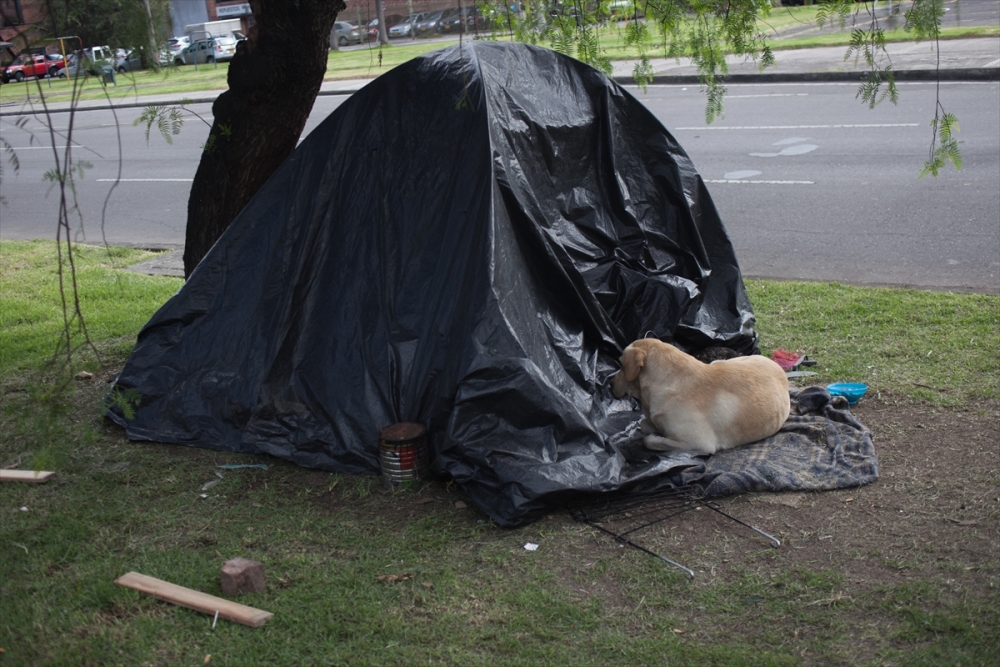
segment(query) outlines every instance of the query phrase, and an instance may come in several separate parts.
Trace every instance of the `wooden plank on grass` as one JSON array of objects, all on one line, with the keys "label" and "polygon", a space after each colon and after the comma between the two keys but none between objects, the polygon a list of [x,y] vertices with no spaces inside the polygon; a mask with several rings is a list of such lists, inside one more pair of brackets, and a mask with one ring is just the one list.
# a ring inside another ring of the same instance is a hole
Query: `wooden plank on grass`
[{"label": "wooden plank on grass", "polygon": [[130,572],[116,579],[115,583],[153,596],[165,601],[214,616],[217,611],[219,617],[252,627],[258,627],[274,616],[272,613],[254,608],[138,573]]},{"label": "wooden plank on grass", "polygon": [[57,473],[50,471],[14,470],[4,469],[0,471],[0,481],[5,482],[18,481],[34,483],[43,483]]}]

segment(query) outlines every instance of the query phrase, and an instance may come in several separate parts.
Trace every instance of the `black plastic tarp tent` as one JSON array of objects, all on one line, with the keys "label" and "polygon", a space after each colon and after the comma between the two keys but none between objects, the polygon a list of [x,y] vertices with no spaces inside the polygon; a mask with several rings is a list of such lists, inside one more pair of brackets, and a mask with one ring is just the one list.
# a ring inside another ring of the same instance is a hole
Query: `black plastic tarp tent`
[{"label": "black plastic tarp tent", "polygon": [[354,473],[379,473],[378,429],[394,422],[419,422],[428,427],[436,472],[453,476],[478,506],[503,526],[531,521],[569,493],[612,491],[665,474],[672,464],[656,457],[631,465],[614,440],[637,415],[631,402],[612,399],[609,383],[624,345],[650,332],[690,350],[722,345],[747,354],[757,349],[753,317],[730,241],[699,175],[680,146],[644,106],[600,72],[569,57],[529,45],[476,41],[435,52],[386,73],[352,96],[310,134],[240,214],[180,290],[145,326],[116,386],[142,394],[134,419],[112,414],[132,438],[250,453],[268,453],[307,467]]}]

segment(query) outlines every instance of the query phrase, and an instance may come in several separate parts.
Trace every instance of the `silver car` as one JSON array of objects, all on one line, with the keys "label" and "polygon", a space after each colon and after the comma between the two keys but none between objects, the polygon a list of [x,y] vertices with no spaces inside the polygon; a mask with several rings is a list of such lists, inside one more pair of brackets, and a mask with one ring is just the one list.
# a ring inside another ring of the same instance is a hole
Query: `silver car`
[{"label": "silver car", "polygon": [[135,50],[126,52],[124,49],[117,49],[116,54],[116,59],[115,68],[118,73],[134,72],[142,69],[141,60],[140,56]]},{"label": "silver car", "polygon": [[352,44],[360,44],[362,40],[361,33],[357,27],[347,22],[341,21],[336,21],[331,36],[331,44],[332,46],[335,42],[337,46],[342,47]]},{"label": "silver car", "polygon": [[175,37],[168,40],[167,46],[167,50],[171,56],[176,56],[189,46],[191,41],[189,37],[185,36],[180,37]]},{"label": "silver car", "polygon": [[425,13],[419,13],[404,19],[399,23],[393,26],[389,30],[389,38],[410,37],[415,36],[415,30],[414,25],[425,18],[429,14]]},{"label": "silver car", "polygon": [[213,63],[231,60],[235,54],[236,40],[231,36],[215,36],[210,38],[196,40],[173,59],[176,65]]}]

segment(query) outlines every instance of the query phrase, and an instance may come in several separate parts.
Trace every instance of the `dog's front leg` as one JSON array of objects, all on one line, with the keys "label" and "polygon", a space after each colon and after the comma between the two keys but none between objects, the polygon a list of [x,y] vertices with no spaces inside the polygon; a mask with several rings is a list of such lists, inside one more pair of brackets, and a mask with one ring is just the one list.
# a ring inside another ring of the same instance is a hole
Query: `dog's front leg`
[{"label": "dog's front leg", "polygon": [[685,451],[690,452],[696,455],[709,455],[715,453],[715,447],[704,444],[697,444],[681,441],[655,434],[647,434],[643,440],[644,444],[647,449],[658,451]]},{"label": "dog's front leg", "polygon": [[647,436],[652,434],[656,434],[657,430],[653,423],[648,417],[644,415],[641,419],[639,426],[642,433]]}]

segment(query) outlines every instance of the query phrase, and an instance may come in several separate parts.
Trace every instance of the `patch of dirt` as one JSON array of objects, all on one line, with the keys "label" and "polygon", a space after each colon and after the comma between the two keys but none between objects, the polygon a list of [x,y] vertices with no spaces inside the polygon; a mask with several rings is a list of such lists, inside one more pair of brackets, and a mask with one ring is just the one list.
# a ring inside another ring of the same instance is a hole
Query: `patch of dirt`
[{"label": "patch of dirt", "polygon": [[[865,487],[822,492],[749,494],[717,500],[722,510],[780,539],[781,547],[774,550],[764,538],[710,511],[690,512],[634,536],[636,543],[695,570],[695,578],[671,602],[673,615],[683,623],[685,641],[707,641],[726,636],[736,641],[760,642],[763,649],[776,639],[801,648],[800,656],[805,664],[851,664],[882,660],[891,650],[919,645],[920,639],[908,638],[900,616],[924,614],[931,619],[951,605],[988,608],[997,603],[1000,569],[1000,406],[996,402],[957,409],[934,407],[886,395],[863,400],[852,412],[873,431],[881,479]],[[729,590],[737,610],[724,621],[704,615],[696,602],[699,592]],[[597,532],[592,539],[594,552],[608,558],[622,558],[622,550],[611,537]],[[643,598],[643,587],[638,585],[622,600],[619,590],[605,596],[605,602],[636,606]],[[815,656],[809,652],[819,635],[837,645],[837,653]],[[582,578],[569,574],[565,587],[578,587]],[[811,627],[817,619],[836,628]],[[632,549],[635,558],[655,559]],[[789,610],[774,616],[774,606]],[[657,587],[646,584],[651,596]]]},{"label": "patch of dirt", "polygon": [[[765,579],[790,570],[828,568],[841,575],[845,587],[889,585],[947,572],[946,580],[965,590],[985,590],[999,585],[1000,501],[1000,403],[980,404],[960,409],[936,407],[884,394],[863,399],[852,411],[873,432],[881,479],[865,487],[821,492],[748,494],[718,500],[722,510],[778,538],[783,545],[776,550],[762,537],[710,511],[690,513],[636,536],[636,542],[696,571],[695,580],[716,582],[746,577],[751,572]],[[326,511],[344,512],[361,525],[368,520],[383,526],[403,527],[419,519],[446,512],[459,521],[486,520],[453,483],[425,482],[408,489],[390,491],[376,478],[305,470],[275,459],[267,480],[274,486],[287,487],[289,496],[306,497]],[[572,521],[567,512],[557,512],[520,531],[527,542],[539,528],[569,536],[562,547],[549,543],[546,548],[565,549],[567,579],[584,564],[602,557],[619,558],[624,551],[610,536]],[[630,604],[617,585],[589,583],[615,604]],[[172,447],[178,454],[199,457],[197,449]],[[567,585],[591,592],[577,581]]]}]

